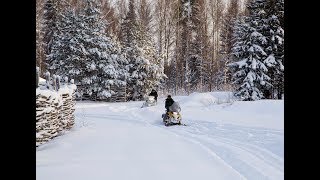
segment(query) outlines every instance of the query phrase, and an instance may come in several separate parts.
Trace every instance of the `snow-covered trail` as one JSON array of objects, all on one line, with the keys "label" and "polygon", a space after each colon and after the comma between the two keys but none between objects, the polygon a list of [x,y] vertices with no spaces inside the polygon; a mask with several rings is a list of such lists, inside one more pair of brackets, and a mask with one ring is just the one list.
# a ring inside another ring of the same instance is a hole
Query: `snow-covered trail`
[{"label": "snow-covered trail", "polygon": [[74,128],[69,132],[38,148],[37,153],[37,179],[74,179],[78,180],[85,179],[160,179],[191,179],[216,179],[220,180],[250,179],[254,180],[266,179],[283,180],[283,101],[272,101],[250,102],[251,104],[244,102],[236,102],[231,105],[226,103],[219,105],[214,104],[211,96],[198,95],[197,97],[176,97],[182,108],[183,121],[189,126],[176,126],[166,127],[162,125],[161,116],[164,110],[164,104],[163,99],[159,99],[158,105],[146,108],[140,108],[143,102],[111,103],[100,103],[82,102],[76,104],[76,123]]}]

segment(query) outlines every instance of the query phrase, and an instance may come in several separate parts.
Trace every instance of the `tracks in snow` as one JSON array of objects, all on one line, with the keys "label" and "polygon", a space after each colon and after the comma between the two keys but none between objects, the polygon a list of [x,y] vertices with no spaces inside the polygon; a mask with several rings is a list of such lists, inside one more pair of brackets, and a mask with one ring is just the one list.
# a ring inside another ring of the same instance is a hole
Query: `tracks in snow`
[{"label": "tracks in snow", "polygon": [[[197,120],[187,117],[183,117],[184,119],[188,119],[188,126],[177,126],[167,127],[163,126],[161,119],[161,111],[155,107],[148,109],[142,109],[139,107],[122,105],[117,107],[107,106],[103,106],[104,110],[97,114],[90,114],[88,110],[81,107],[76,115],[78,120],[84,124],[90,125],[90,122],[86,122],[86,118],[92,118],[104,120],[111,120],[134,123],[165,129],[168,133],[172,133],[194,143],[198,144],[213,156],[217,156],[225,162],[229,166],[242,175],[244,179],[250,179],[254,180],[259,179],[275,179],[273,180],[283,179],[283,166],[284,162],[283,157],[283,131],[279,131],[271,129],[258,128],[224,124],[218,124],[214,122],[202,121]],[[145,115],[141,113],[154,114],[151,116]]]}]

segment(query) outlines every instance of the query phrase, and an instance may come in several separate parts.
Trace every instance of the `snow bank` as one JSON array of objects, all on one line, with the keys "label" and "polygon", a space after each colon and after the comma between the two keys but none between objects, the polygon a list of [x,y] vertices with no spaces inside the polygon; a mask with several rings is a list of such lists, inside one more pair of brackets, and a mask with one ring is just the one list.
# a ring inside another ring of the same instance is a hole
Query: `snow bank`
[{"label": "snow bank", "polygon": [[[283,130],[284,126],[283,120],[284,116],[284,100],[269,100],[247,101],[237,101],[235,97],[232,94],[232,92],[209,92],[207,93],[193,93],[188,96],[173,96],[174,100],[179,102],[181,108],[182,116],[185,121],[189,121],[190,119],[187,117],[195,117],[191,119],[192,120],[211,122],[217,122],[223,124],[245,125],[247,126],[269,128]],[[165,100],[159,99],[160,103]]]},{"label": "snow bank", "polygon": [[211,92],[209,93],[193,93],[188,96],[186,97],[188,98],[182,98],[182,100],[180,100],[180,103],[183,104],[184,107],[207,107],[216,104],[229,103],[234,101],[234,98],[231,92]]},{"label": "snow bank", "polygon": [[211,92],[209,93],[194,93],[189,96],[181,96],[173,97],[173,99],[179,101],[181,106],[183,119],[189,120],[183,117],[195,117],[196,114],[196,120],[202,121],[213,122],[217,122],[223,124],[243,125],[255,127],[259,127],[276,129],[283,130],[284,126],[283,120],[284,116],[284,100],[269,100],[247,101],[236,101],[232,94],[228,92]]},{"label": "snow bank", "polygon": [[259,100],[257,101],[235,101],[232,105],[226,106],[220,106],[221,110],[218,111],[215,116],[218,120],[218,122],[231,124],[240,125],[246,124],[248,126],[266,128],[270,128],[279,130],[283,130],[284,126],[284,100]]}]

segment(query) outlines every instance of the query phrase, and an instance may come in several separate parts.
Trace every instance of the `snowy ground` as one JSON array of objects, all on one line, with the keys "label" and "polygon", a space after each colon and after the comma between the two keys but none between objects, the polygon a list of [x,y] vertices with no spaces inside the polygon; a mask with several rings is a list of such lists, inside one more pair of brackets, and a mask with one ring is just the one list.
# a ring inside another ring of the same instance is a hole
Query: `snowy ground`
[{"label": "snowy ground", "polygon": [[264,100],[253,102],[241,102],[227,103],[228,93],[214,93],[195,93],[188,96],[172,97],[181,104],[183,122],[188,126],[176,126],[166,127],[162,124],[161,115],[164,111],[164,99],[159,98],[157,107],[140,108],[143,102],[109,103],[78,102],[76,106],[76,123],[74,128],[62,136],[58,137],[37,149],[36,156],[37,180],[150,180],[175,180],[179,179],[188,180],[235,180],[239,179],[258,180],[270,179],[275,180],[284,180],[284,135],[283,124],[284,104],[282,100]]}]

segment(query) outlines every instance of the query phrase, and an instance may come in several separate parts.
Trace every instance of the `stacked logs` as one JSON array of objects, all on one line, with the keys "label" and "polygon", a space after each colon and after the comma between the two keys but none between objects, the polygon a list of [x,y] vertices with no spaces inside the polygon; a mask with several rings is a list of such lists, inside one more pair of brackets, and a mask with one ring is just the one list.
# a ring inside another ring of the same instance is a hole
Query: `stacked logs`
[{"label": "stacked logs", "polygon": [[62,94],[63,102],[62,108],[63,110],[63,128],[66,129],[71,129],[74,124],[74,110],[75,100],[75,92],[71,93],[73,94],[65,93],[67,94]]},{"label": "stacked logs", "polygon": [[50,133],[51,129],[50,120],[50,109],[47,107],[50,107],[50,97],[47,97],[40,94],[37,94],[36,99],[37,97],[36,106],[36,144],[37,146],[43,143],[49,141],[49,138],[50,140],[52,136]]},{"label": "stacked logs", "polygon": [[61,91],[59,89],[58,91],[50,89],[43,89],[37,88],[36,101],[36,147],[47,142],[60,134],[64,130],[68,130],[72,128],[74,124],[75,96],[75,91],[76,87],[73,83],[72,85],[65,85]]}]

